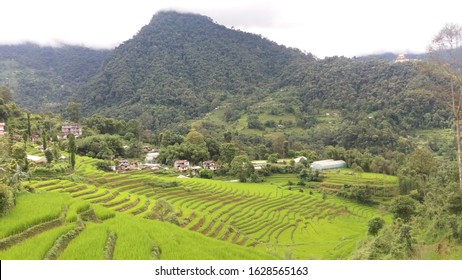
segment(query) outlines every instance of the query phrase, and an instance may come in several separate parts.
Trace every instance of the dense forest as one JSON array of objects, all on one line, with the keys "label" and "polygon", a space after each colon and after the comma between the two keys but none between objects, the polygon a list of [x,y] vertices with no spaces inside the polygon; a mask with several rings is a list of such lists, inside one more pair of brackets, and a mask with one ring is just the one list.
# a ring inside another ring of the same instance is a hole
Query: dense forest
[{"label": "dense forest", "polygon": [[110,50],[96,50],[77,46],[43,47],[31,43],[18,45],[0,45],[0,84],[10,87],[14,93],[15,102],[19,105],[30,110],[37,111],[55,110],[66,104],[65,100],[69,98],[74,92],[87,83],[90,78],[95,74],[108,54]]}]

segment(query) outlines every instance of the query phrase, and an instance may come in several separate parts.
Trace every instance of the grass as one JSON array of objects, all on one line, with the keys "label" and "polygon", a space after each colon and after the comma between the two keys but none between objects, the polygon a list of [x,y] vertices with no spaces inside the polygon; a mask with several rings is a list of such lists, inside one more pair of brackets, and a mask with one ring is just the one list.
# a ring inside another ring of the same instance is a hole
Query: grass
[{"label": "grass", "polygon": [[[23,207],[14,207],[12,211],[6,216],[0,218],[0,239],[24,231],[24,230],[40,223],[54,219],[60,216],[63,207],[66,207],[69,199],[69,195],[49,192],[45,192],[41,193],[24,193],[18,196],[17,195],[16,205],[23,205]],[[33,211],[34,215],[30,215],[31,211]]]},{"label": "grass", "polygon": [[[67,244],[63,252],[57,255],[58,259],[105,259],[105,248],[109,232],[114,232],[117,237],[115,244],[113,258],[126,260],[163,259],[273,259],[274,257],[269,254],[240,246],[217,241],[170,224],[135,217],[129,214],[116,212],[99,205],[91,205],[96,215],[101,222],[97,223],[87,221],[84,230]],[[0,252],[0,259],[42,259],[60,237],[76,228],[76,222],[70,220],[66,225],[43,232]],[[63,194],[39,192],[33,195],[27,194],[19,195],[19,202],[14,211],[34,218],[37,213],[29,205],[34,205],[38,201],[43,201],[43,197],[49,199],[51,197],[62,198],[73,214],[78,214],[87,211],[89,203]],[[155,247],[160,254],[155,254]]]},{"label": "grass", "polygon": [[46,253],[53,245],[56,239],[60,236],[74,227],[73,223],[68,225],[62,226],[43,233],[25,241],[14,246],[6,250],[0,252],[0,259],[5,260],[38,260],[43,259]]},{"label": "grass", "polygon": [[[95,218],[85,219],[86,228],[72,240],[58,257],[64,259],[106,259],[105,252],[109,231],[117,238],[110,256],[115,259],[234,259],[285,258],[289,256],[299,259],[346,259],[355,250],[355,245],[365,237],[368,219],[375,215],[387,216],[376,208],[361,205],[332,196],[325,198],[315,190],[299,192],[297,188],[290,190],[286,187],[288,181],[299,182],[295,173],[270,176],[262,183],[238,183],[195,178],[183,179],[140,171],[118,174],[99,171],[94,166],[95,160],[77,156],[78,167],[76,176],[85,177],[88,183],[76,183],[65,180],[36,181],[31,183],[35,188],[48,191],[39,194],[50,194],[62,199],[57,199],[58,211],[65,204],[68,208],[66,223],[73,225],[81,220],[84,214]],[[379,187],[393,188],[397,182],[396,177],[366,173],[352,175],[348,169],[339,171],[328,171],[320,185],[337,187],[346,184],[366,184]],[[182,227],[145,219],[158,199],[166,199],[174,208]],[[94,248],[93,252],[78,252],[80,248]],[[165,187],[167,182],[177,181],[176,187]],[[24,212],[23,216],[35,216]],[[23,227],[16,227],[19,232]],[[62,193],[67,191],[71,196]],[[34,207],[28,206],[29,211]]]},{"label": "grass", "polygon": [[87,223],[84,231],[79,234],[69,245],[59,257],[60,260],[104,260],[104,249],[108,233],[108,227],[103,224]]}]

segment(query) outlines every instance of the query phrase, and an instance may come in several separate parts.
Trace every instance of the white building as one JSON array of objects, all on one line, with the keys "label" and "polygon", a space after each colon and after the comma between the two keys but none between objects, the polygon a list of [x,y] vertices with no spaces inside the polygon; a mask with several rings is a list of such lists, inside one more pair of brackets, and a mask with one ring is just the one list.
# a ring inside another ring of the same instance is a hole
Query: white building
[{"label": "white building", "polygon": [[338,160],[328,159],[329,160],[314,161],[310,166],[312,170],[325,171],[323,170],[338,169],[345,168],[347,167],[346,162],[342,160]]},{"label": "white building", "polygon": [[295,157],[294,161],[296,164],[301,162],[302,160],[306,161],[308,159],[304,156],[301,156],[296,158]]},{"label": "white building", "polygon": [[72,134],[76,137],[76,138],[81,136],[82,134],[82,126],[78,124],[66,124],[64,125],[63,125],[61,130],[64,138],[67,138],[67,135]]},{"label": "white building", "polygon": [[0,137],[4,136],[5,134],[5,123],[1,122],[3,123],[0,123]]},{"label": "white building", "polygon": [[145,161],[147,163],[154,163],[155,159],[160,155],[158,152],[150,152],[146,154]]}]

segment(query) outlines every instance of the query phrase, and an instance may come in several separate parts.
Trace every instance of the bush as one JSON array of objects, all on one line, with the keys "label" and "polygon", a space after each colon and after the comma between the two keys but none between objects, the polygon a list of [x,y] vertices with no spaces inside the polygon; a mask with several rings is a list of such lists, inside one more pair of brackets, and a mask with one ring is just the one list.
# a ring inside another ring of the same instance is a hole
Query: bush
[{"label": "bush", "polygon": [[417,209],[417,201],[408,196],[402,196],[395,198],[392,202],[389,209],[394,215],[395,219],[399,218],[406,222],[410,220],[412,216],[416,215]]},{"label": "bush", "polygon": [[357,185],[353,185],[345,184],[340,190],[339,194],[338,195],[355,201],[361,203],[368,203],[372,202],[372,192],[370,187],[366,185],[365,186]]},{"label": "bush", "polygon": [[96,164],[96,168],[99,170],[105,171],[110,172],[108,171],[113,171],[112,167],[115,165],[110,161],[98,161]]},{"label": "bush", "polygon": [[214,174],[212,170],[208,169],[201,169],[199,172],[199,177],[201,178],[210,179],[212,178]]},{"label": "bush", "polygon": [[8,213],[14,206],[14,195],[12,191],[11,191],[9,187],[3,184],[0,184],[0,216],[2,216]]},{"label": "bush", "polygon": [[379,217],[373,217],[368,223],[368,233],[372,235],[377,235],[380,230],[381,229],[382,229],[385,223],[385,221],[383,218]]}]

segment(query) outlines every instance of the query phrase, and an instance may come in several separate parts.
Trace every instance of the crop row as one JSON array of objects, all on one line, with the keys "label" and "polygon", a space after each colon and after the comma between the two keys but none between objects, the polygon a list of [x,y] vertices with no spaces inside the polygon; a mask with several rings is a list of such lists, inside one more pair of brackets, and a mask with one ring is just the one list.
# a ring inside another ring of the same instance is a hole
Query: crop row
[{"label": "crop row", "polygon": [[154,177],[146,172],[133,172],[121,174],[111,173],[106,173],[87,167],[83,164],[79,169],[80,174],[85,174],[94,185],[87,185],[61,180],[54,180],[33,183],[34,188],[53,191],[69,192],[74,197],[112,209],[116,211],[130,213],[134,215],[145,216],[154,205],[154,200],[165,199],[177,209],[181,226],[208,236],[242,245],[254,245],[264,243],[292,243],[298,233],[297,229],[308,223],[313,224],[320,220],[333,220],[340,214],[350,214],[360,219],[369,216],[369,208],[352,205],[344,206],[340,204],[322,200],[320,197],[302,193],[279,190],[272,192],[261,189],[252,190],[234,186],[228,183],[192,179],[178,180],[177,185],[164,184],[174,180],[170,178],[162,179]]}]

